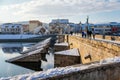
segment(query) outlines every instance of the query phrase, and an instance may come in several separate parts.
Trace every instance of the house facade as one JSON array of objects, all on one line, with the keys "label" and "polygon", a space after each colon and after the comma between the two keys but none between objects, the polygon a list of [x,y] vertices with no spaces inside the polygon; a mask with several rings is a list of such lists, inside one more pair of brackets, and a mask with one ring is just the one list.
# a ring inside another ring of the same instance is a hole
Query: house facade
[{"label": "house facade", "polygon": [[109,22],[111,23],[106,23],[98,24],[94,24],[94,27],[91,28],[94,28],[95,33],[100,34],[104,34],[102,33],[108,34],[115,33],[119,33],[120,31],[120,23],[114,22]]},{"label": "house facade", "polygon": [[6,24],[2,24],[1,27],[1,33],[6,34],[22,34],[23,32],[23,28],[21,24],[8,23],[4,23]]}]

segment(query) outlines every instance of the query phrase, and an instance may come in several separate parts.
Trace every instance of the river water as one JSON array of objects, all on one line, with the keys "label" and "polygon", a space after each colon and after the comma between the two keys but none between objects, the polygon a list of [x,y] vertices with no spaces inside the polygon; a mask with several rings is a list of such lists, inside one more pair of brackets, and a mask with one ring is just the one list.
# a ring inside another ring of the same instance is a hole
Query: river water
[{"label": "river water", "polygon": [[35,72],[37,68],[37,71],[44,70],[46,70],[54,67],[54,61],[53,54],[51,53],[45,54],[41,60],[41,62],[36,64],[40,64],[36,66],[32,65],[34,66],[25,63],[25,66],[24,64],[22,65],[23,64],[18,65],[6,62],[4,61],[14,57],[21,55],[20,53],[28,49],[33,45],[37,43],[21,43],[15,42],[17,43],[0,43],[0,77],[5,77],[18,75],[28,73]]}]

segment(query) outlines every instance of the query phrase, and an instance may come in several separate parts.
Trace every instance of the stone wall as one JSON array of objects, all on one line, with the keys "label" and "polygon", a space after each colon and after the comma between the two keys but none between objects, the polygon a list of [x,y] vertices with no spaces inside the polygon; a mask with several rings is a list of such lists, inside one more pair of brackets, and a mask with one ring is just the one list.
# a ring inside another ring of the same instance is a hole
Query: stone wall
[{"label": "stone wall", "polygon": [[68,42],[70,45],[71,50],[73,48],[78,48],[79,50],[83,65],[84,63],[88,63],[101,60],[102,59],[108,58],[116,56],[120,56],[120,46],[115,44],[104,42],[92,40],[84,38],[82,38],[75,36],[66,35],[65,38],[65,42]]},{"label": "stone wall", "polygon": [[55,51],[62,51],[70,49],[69,46],[65,46],[55,45],[54,48]]},{"label": "stone wall", "polygon": [[77,64],[80,64],[80,56],[76,56],[66,55],[58,54],[54,54],[54,61],[55,67],[63,67]]},{"label": "stone wall", "polygon": [[57,38],[58,42],[57,40],[58,43],[64,42],[65,36],[61,35],[58,35]]},{"label": "stone wall", "polygon": [[120,80],[120,63],[111,63],[113,64],[108,64],[94,67],[79,71],[70,73],[63,75],[56,76],[49,78],[51,77],[44,79],[41,80]]}]

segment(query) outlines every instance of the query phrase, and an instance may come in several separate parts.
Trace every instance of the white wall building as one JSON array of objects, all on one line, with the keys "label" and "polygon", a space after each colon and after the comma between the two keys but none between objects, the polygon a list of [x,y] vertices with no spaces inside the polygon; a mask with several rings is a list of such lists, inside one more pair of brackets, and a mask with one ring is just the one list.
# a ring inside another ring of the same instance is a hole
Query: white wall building
[{"label": "white wall building", "polygon": [[1,27],[1,33],[8,34],[22,34],[23,32],[23,28],[21,24],[17,24],[9,23],[4,23],[6,24],[2,24]]},{"label": "white wall building", "polygon": [[93,27],[96,34],[110,34],[111,33],[111,29],[110,25],[106,23],[107,24],[95,24],[94,27]]},{"label": "white wall building", "polygon": [[105,34],[118,33],[120,32],[120,24],[116,22],[112,22],[108,23],[104,23],[100,24],[96,24],[91,28],[94,28],[95,32],[95,33],[100,34],[104,34],[105,32]]}]

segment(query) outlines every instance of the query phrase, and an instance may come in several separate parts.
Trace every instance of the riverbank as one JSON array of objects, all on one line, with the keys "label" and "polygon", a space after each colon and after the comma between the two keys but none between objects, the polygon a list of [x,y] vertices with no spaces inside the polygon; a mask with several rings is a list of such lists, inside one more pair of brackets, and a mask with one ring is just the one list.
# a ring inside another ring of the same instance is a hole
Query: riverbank
[{"label": "riverbank", "polygon": [[0,34],[0,42],[38,42],[47,38],[57,36],[55,35],[43,35],[29,34]]}]

